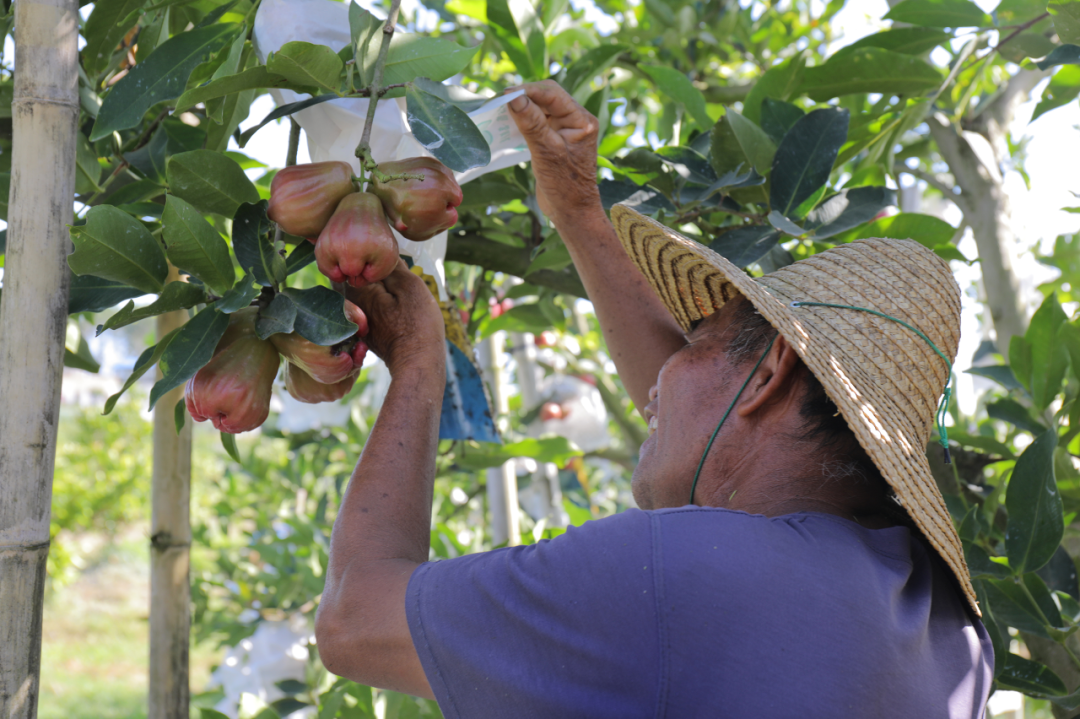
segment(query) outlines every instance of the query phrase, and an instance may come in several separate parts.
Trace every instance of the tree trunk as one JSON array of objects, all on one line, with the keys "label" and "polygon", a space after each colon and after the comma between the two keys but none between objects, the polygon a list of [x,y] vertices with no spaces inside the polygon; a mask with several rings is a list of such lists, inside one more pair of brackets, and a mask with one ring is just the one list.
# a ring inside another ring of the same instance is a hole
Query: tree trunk
[{"label": "tree trunk", "polygon": [[[1012,77],[1001,93],[970,121],[966,130],[961,133],[940,114],[928,118],[928,126],[939,152],[948,166],[961,195],[946,193],[946,197],[958,205],[973,233],[978,250],[987,304],[993,321],[998,349],[1007,359],[1010,337],[1023,334],[1027,326],[1028,314],[1012,264],[1017,237],[1012,225],[1010,201],[1003,185],[1000,166],[1009,154],[1007,140],[1008,130],[1018,107],[1028,99],[1032,90],[1048,73],[1022,70]],[[985,138],[994,157],[979,157],[971,143],[979,137]]]},{"label": "tree trunk", "polygon": [[[191,444],[192,420],[188,417],[180,434],[175,431],[174,406],[184,398],[182,385],[163,396],[154,409],[151,549],[149,719],[189,719],[189,683],[190,607],[189,562],[191,537],[190,514]],[[159,339],[187,321],[187,311],[176,311],[157,316],[157,335]],[[171,267],[170,280],[175,279],[176,269]]]},{"label": "tree trunk", "polygon": [[78,112],[77,75],[78,5],[74,0],[20,0],[15,6],[16,53],[13,104],[13,144],[4,289],[0,310],[0,582],[0,718],[32,719],[37,713],[41,647],[42,608],[50,533],[50,511],[70,275],[65,259],[71,247],[67,225],[72,221]]}]

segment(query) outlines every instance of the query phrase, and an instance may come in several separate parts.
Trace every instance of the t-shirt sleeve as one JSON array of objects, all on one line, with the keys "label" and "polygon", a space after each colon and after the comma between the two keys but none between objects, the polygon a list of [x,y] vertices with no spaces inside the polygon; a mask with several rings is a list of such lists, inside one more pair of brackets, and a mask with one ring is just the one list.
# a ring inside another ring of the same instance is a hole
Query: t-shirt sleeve
[{"label": "t-shirt sleeve", "polygon": [[651,522],[644,512],[633,510],[609,518],[592,521],[549,541],[423,564],[413,574],[407,590],[407,616],[412,638],[433,691],[446,719],[496,717],[628,718],[654,715],[658,694],[659,636]]}]

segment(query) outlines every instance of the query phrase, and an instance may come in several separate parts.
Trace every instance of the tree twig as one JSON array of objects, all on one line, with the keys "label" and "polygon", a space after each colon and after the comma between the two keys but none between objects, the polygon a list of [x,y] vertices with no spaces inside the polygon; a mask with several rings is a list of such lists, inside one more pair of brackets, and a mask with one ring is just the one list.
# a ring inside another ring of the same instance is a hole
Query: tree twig
[{"label": "tree twig", "polygon": [[[286,167],[296,166],[300,135],[301,128],[294,118],[290,117],[290,133],[286,161]],[[282,238],[283,231],[279,225],[275,231],[274,244],[275,250],[283,252],[285,247]]]},{"label": "tree twig", "polygon": [[373,70],[372,82],[368,87],[369,102],[361,139],[356,150],[356,155],[362,162],[370,160],[370,138],[377,106],[379,100],[386,91],[381,85],[387,56],[400,8],[401,0],[392,0],[386,22],[383,28],[383,34],[378,55]]}]

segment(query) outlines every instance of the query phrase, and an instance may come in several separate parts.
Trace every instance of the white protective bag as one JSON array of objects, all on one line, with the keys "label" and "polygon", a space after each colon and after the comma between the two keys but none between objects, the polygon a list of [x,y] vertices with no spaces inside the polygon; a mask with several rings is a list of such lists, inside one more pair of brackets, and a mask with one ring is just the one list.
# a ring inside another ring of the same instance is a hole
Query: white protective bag
[{"label": "white protective bag", "polygon": [[[255,18],[253,38],[257,53],[264,63],[268,55],[289,41],[303,41],[325,45],[338,52],[350,42],[348,4],[331,0],[263,0]],[[292,116],[305,131],[312,162],[335,160],[349,162],[357,173],[360,167],[354,153],[361,137],[369,100],[362,98],[347,98],[321,103],[296,113]],[[530,160],[529,151],[506,106],[509,101],[520,95],[521,91],[497,97],[469,114],[488,140],[491,150],[491,164],[454,175],[461,185],[483,174]],[[370,142],[374,161],[383,162],[430,154],[413,136],[407,122],[405,97],[382,101],[376,112]],[[401,253],[411,257],[426,273],[435,277],[443,300],[447,299],[443,264],[449,235],[445,231],[424,242],[410,242],[395,231]],[[273,88],[271,94],[279,106],[299,101],[310,96]]]}]

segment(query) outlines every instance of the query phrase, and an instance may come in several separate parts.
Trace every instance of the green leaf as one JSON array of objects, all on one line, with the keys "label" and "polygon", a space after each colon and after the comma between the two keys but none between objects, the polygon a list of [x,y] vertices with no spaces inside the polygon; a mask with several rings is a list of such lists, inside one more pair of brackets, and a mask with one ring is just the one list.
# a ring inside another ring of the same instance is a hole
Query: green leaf
[{"label": "green leaf", "polygon": [[[436,82],[440,82],[453,76],[465,69],[481,47],[465,47],[446,39],[433,38],[419,33],[406,33],[393,35],[384,70],[383,81],[384,85],[412,82],[416,77],[424,77]],[[377,42],[369,50],[368,62],[373,63],[378,51]]]},{"label": "green leaf", "polygon": [[754,123],[761,121],[761,110],[764,98],[769,97],[785,101],[794,97],[801,84],[806,62],[806,52],[800,52],[781,65],[771,68],[764,73],[751,90],[743,104],[742,115]]},{"label": "green leaf", "polygon": [[[1030,374],[1025,377],[1021,368],[1014,365],[1013,369],[1021,383],[1028,387],[1037,410],[1045,410],[1058,394],[1068,366],[1069,358],[1065,344],[1059,340],[1059,332],[1068,319],[1057,300],[1056,293],[1051,293],[1035,313],[1024,336],[1024,342],[1030,351],[1029,368]],[[1010,345],[1010,362],[1012,359],[1012,349]]]},{"label": "green leaf", "polygon": [[562,465],[573,458],[584,454],[571,441],[563,437],[545,437],[543,438],[531,438],[505,445],[485,444],[484,450],[463,452],[455,456],[455,462],[462,467],[474,470],[499,466],[509,460],[518,457],[530,457],[539,462],[551,462]]},{"label": "green leaf", "polygon": [[880,186],[863,186],[842,190],[827,199],[807,214],[804,224],[808,229],[813,230],[815,239],[829,238],[870,221],[885,208],[896,204],[896,191]]},{"label": "green leaf", "polygon": [[850,112],[846,109],[822,108],[809,113],[797,121],[785,136],[776,152],[772,165],[770,203],[772,208],[787,216],[827,181],[839,150],[846,139]]},{"label": "green leaf", "polygon": [[314,94],[314,87],[298,85],[283,76],[270,72],[266,66],[259,65],[235,74],[214,79],[204,85],[188,90],[177,100],[175,113],[182,112],[200,103],[205,103],[209,101],[246,90],[266,88],[279,88],[290,89],[296,92]]},{"label": "green leaf", "polygon": [[515,306],[503,313],[498,317],[486,321],[482,327],[480,335],[482,340],[500,330],[511,332],[532,332],[537,333],[552,327],[552,321],[547,316],[539,303],[533,303]]},{"label": "green leaf", "polygon": [[970,0],[905,0],[894,6],[883,19],[927,27],[945,28],[976,27],[990,27],[994,25],[993,19]]},{"label": "green leaf", "polygon": [[1010,576],[1009,568],[999,563],[992,561],[988,553],[980,546],[964,542],[965,559],[972,579],[984,576],[997,579],[1004,579]]},{"label": "green leaf", "polygon": [[1041,98],[1032,115],[1032,122],[1045,113],[1069,103],[1080,94],[1080,66],[1072,65],[1066,65],[1059,68],[1043,91]]},{"label": "green leaf", "polygon": [[791,221],[776,210],[773,210],[768,214],[767,219],[771,226],[783,233],[790,235],[794,237],[799,237],[807,233],[807,230]]},{"label": "green leaf", "polygon": [[441,162],[456,172],[464,172],[470,169],[488,165],[491,160],[490,148],[482,133],[467,114],[437,96],[410,84],[406,92],[407,118],[415,139]]},{"label": "green leaf", "polygon": [[256,334],[260,339],[267,340],[272,334],[283,333],[291,333],[294,329],[298,309],[291,299],[283,294],[277,294],[269,304],[259,310],[255,325]]},{"label": "green leaf", "polygon": [[122,327],[145,318],[176,310],[191,308],[198,304],[205,303],[207,299],[205,290],[200,286],[185,282],[175,281],[167,284],[159,297],[155,302],[137,309],[133,301],[129,301],[126,306],[114,314],[103,324],[97,327],[97,336],[106,330]]},{"label": "green leaf", "polygon": [[572,96],[580,89],[588,90],[594,78],[604,73],[613,66],[621,54],[629,50],[626,45],[603,45],[589,50],[567,67],[566,72],[561,84]]},{"label": "green leaf", "polygon": [[264,199],[253,204],[244,202],[236,212],[232,227],[232,240],[233,250],[241,267],[251,269],[258,284],[268,287],[285,280],[286,275],[285,261],[275,249],[270,233],[272,225],[266,214],[268,203]]},{"label": "green leaf", "polygon": [[1077,568],[1071,557],[1064,546],[1059,546],[1055,551],[1050,561],[1035,573],[1046,583],[1048,589],[1057,592],[1063,592],[1075,598],[1080,595],[1080,587],[1078,583]]},{"label": "green leaf", "polygon": [[144,0],[113,0],[104,2],[100,1],[94,4],[94,8],[84,26],[82,34],[86,41],[81,53],[83,68],[89,77],[94,77],[107,67],[115,51],[121,40],[134,23],[134,21],[119,24],[144,4]]},{"label": "green leaf", "polygon": [[774,143],[779,143],[787,132],[805,113],[801,108],[793,104],[772,98],[765,97],[761,105],[761,128]]},{"label": "green leaf", "polygon": [[236,444],[235,435],[222,431],[220,433],[220,441],[227,454],[237,463],[241,463],[242,461]]},{"label": "green leaf", "polygon": [[546,47],[543,27],[531,0],[487,0],[486,15],[491,31],[525,80],[544,78],[547,74]]},{"label": "green leaf", "polygon": [[602,179],[598,185],[602,206],[608,211],[615,203],[622,203],[644,214],[653,214],[660,210],[674,211],[675,207],[669,200],[653,188],[640,186],[625,181]]},{"label": "green leaf", "polygon": [[751,225],[741,227],[725,232],[708,244],[709,248],[725,257],[736,266],[742,268],[751,264],[762,258],[780,241],[781,233],[770,226],[764,225]]},{"label": "green leaf", "polygon": [[100,312],[110,308],[122,301],[143,295],[145,291],[114,280],[110,280],[90,275],[81,276],[73,275],[70,281],[70,291],[68,303],[68,315],[83,312]]},{"label": "green leaf", "polygon": [[138,149],[124,155],[125,160],[148,179],[156,184],[164,184],[166,173],[166,162],[169,151],[169,137],[164,127],[159,127],[151,137],[150,141]]},{"label": "green leaf", "polygon": [[184,398],[179,399],[174,407],[174,423],[176,434],[179,435],[183,429],[186,419],[186,399]]},{"label": "green leaf", "polygon": [[102,173],[102,168],[98,160],[97,154],[85,136],[81,132],[76,135],[76,173],[75,190],[77,194],[86,194],[102,190],[98,183]]},{"label": "green leaf", "polygon": [[1011,368],[1007,365],[998,365],[996,366],[973,367],[965,371],[965,373],[984,377],[990,379],[1010,391],[1024,389],[1016,378]]},{"label": "green leaf", "polygon": [[1019,63],[1028,58],[1037,58],[1046,56],[1054,51],[1057,46],[1048,38],[1038,32],[1023,32],[999,48],[999,53],[1004,58],[1013,62]]},{"label": "green leaf", "polygon": [[682,105],[686,112],[703,131],[708,130],[713,124],[713,120],[708,114],[704,97],[685,74],[669,66],[641,64],[640,68],[653,79],[660,91]]},{"label": "green leaf", "polygon": [[68,265],[76,275],[92,275],[138,288],[148,293],[157,293],[163,289],[168,270],[164,251],[143,224],[123,211],[109,205],[90,208],[84,225],[71,227],[70,231],[76,250],[68,256]]},{"label": "green leaf", "polygon": [[1080,44],[1080,4],[1073,0],[1049,0],[1046,9],[1053,17],[1054,27],[1061,42]]},{"label": "green leaf", "polygon": [[1080,64],[1080,46],[1076,45],[1068,44],[1055,47],[1043,60],[1036,63],[1039,69],[1045,70],[1050,67],[1063,64]]},{"label": "green leaf", "polygon": [[1029,694],[1033,693],[1045,696],[1061,696],[1068,693],[1064,682],[1048,667],[1040,663],[1009,653],[1004,658],[1004,665],[995,678],[1000,688],[1013,690]]},{"label": "green leaf", "polygon": [[337,92],[341,84],[340,77],[343,67],[342,59],[329,47],[301,41],[292,41],[284,44],[277,52],[271,53],[266,62],[266,67],[269,72],[282,76],[294,84],[301,86],[317,86],[331,92]]},{"label": "green leaf", "polygon": [[139,357],[132,372],[120,390],[107,399],[103,411],[104,415],[110,414],[120,397],[132,386],[150,369],[155,365],[180,330],[177,328],[160,339],[156,345],[145,350]]},{"label": "green leaf", "polygon": [[371,48],[380,45],[375,39],[383,28],[385,22],[379,20],[369,12],[361,7],[354,1],[350,1],[348,13],[355,68],[360,85],[367,86],[371,81],[373,66],[367,63],[366,58]]},{"label": "green leaf", "polygon": [[314,243],[307,241],[300,243],[290,252],[285,261],[285,267],[286,275],[290,275],[296,272],[310,264],[315,262]]},{"label": "green leaf", "polygon": [[1045,431],[1046,427],[1031,416],[1027,409],[1014,400],[1005,398],[987,404],[987,412],[989,417],[1011,423],[1019,429],[1038,435]]},{"label": "green leaf", "polygon": [[260,293],[263,287],[256,281],[252,272],[248,271],[223,297],[214,304],[215,308],[224,313],[230,314],[248,306]]},{"label": "green leaf", "polygon": [[953,34],[945,31],[923,27],[909,27],[887,30],[869,35],[837,51],[832,57],[861,47],[874,47],[910,55],[922,55],[952,39]]},{"label": "green leaf", "polygon": [[330,346],[356,335],[357,326],[347,319],[344,313],[344,298],[339,294],[321,285],[307,289],[286,288],[281,292],[296,304],[297,310],[294,329],[300,336],[318,345]]},{"label": "green leaf", "polygon": [[572,259],[566,246],[557,232],[553,232],[535,249],[530,263],[523,276],[527,276],[537,271],[544,269],[560,270],[572,264]]},{"label": "green leaf", "polygon": [[706,185],[710,185],[718,179],[715,172],[707,159],[691,148],[679,146],[667,146],[659,149],[654,153],[665,164],[671,167],[682,177],[692,182]]},{"label": "green leaf", "polygon": [[[233,42],[221,63],[210,78],[210,82],[223,78],[236,75],[245,65],[250,52],[244,52],[247,45],[246,23]],[[206,102],[206,113],[208,118],[218,125],[225,121],[225,107],[228,101],[216,100]]]},{"label": "green leaf", "polygon": [[245,130],[240,136],[238,140],[239,147],[243,148],[253,135],[270,122],[290,115],[312,106],[331,100],[340,99],[337,94],[330,93],[309,98],[301,101],[280,106],[266,115],[258,124]]},{"label": "green leaf", "polygon": [[939,87],[943,78],[938,70],[920,58],[875,47],[862,47],[834,56],[820,66],[805,69],[801,90],[818,102],[845,95],[860,93],[880,93],[888,95],[914,95]]},{"label": "green leaf", "polygon": [[211,53],[220,49],[230,42],[238,28],[232,24],[218,24],[200,29],[194,29],[177,35],[161,45],[144,61],[133,66],[129,73],[114,85],[103,101],[89,139],[96,142],[114,132],[138,126],[147,110],[156,103],[178,97],[184,91],[187,80],[193,69]]},{"label": "green leaf", "polygon": [[866,226],[852,237],[847,239],[885,238],[902,239],[912,239],[930,248],[949,243],[956,233],[956,229],[946,222],[934,216],[906,212],[878,219]]},{"label": "green leaf", "polygon": [[166,204],[161,220],[168,259],[178,268],[204,282],[216,295],[225,295],[235,282],[235,274],[227,243],[193,206],[176,196],[169,195],[166,199]]},{"label": "green leaf", "polygon": [[211,307],[207,307],[197,314],[179,329],[160,359],[162,378],[155,383],[150,393],[150,410],[164,394],[186,382],[211,360],[218,343],[229,324],[229,316]]},{"label": "green leaf", "polygon": [[184,200],[201,212],[221,214],[226,217],[232,217],[242,203],[255,203],[259,201],[258,191],[235,161],[222,153],[205,150],[195,150],[174,155],[168,160],[167,173],[171,194]]},{"label": "green leaf", "polygon": [[1008,515],[1005,543],[1010,565],[1017,574],[1037,570],[1048,562],[1060,543],[1064,531],[1063,510],[1054,475],[1054,453],[1058,439],[1056,430],[1050,429],[1040,435],[1026,448],[1017,461],[1008,485],[1005,502]]},{"label": "green leaf", "polygon": [[996,620],[1003,625],[1032,633],[1049,639],[1051,626],[1045,620],[1039,607],[1034,601],[1018,578],[1014,577],[1005,579],[991,579],[985,578],[981,580],[986,590],[987,599]]},{"label": "green leaf", "polygon": [[100,369],[100,365],[92,355],[87,341],[78,328],[77,323],[69,322],[67,328],[63,366],[84,370],[96,374]]}]

